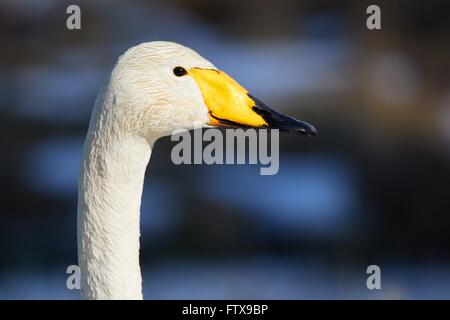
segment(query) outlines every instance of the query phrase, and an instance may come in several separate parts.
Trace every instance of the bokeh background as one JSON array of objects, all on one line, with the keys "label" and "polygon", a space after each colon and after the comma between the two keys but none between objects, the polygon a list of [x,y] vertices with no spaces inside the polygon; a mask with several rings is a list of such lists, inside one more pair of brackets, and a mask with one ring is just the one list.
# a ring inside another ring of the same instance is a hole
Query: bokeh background
[{"label": "bokeh background", "polygon": [[[166,1],[122,1],[0,0],[0,179],[0,299],[78,299],[80,293],[66,289],[66,266],[76,263],[76,218],[77,182],[83,142],[96,92],[120,54],[133,45],[152,40],[171,40],[190,46],[223,69],[269,105],[314,124],[320,132],[317,140],[282,134],[280,142],[280,170],[277,176],[260,176],[258,165],[173,165],[170,159],[171,139],[159,140],[153,152],[142,201],[142,263],[145,297],[151,299],[220,299],[224,298],[275,299],[417,299],[450,298],[450,6],[448,1],[408,1],[235,0],[225,1],[175,0]],[[66,30],[66,6],[78,3],[82,13],[82,30]],[[366,267],[372,264],[381,266],[382,290],[369,291],[366,287]],[[368,4],[379,4],[382,14],[382,30],[369,31],[366,26]]]}]

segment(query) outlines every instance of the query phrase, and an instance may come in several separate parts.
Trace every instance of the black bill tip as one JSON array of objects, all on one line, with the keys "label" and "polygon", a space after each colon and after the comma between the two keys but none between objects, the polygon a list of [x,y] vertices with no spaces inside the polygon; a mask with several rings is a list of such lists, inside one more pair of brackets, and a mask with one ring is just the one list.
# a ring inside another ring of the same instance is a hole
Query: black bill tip
[{"label": "black bill tip", "polygon": [[312,125],[306,122],[302,121],[296,119],[283,114],[272,109],[256,98],[249,94],[249,96],[255,103],[252,110],[259,114],[267,123],[269,128],[274,129],[279,129],[280,132],[301,134],[316,138],[318,134],[317,129]]},{"label": "black bill tip", "polygon": [[294,119],[292,120],[296,121],[296,128],[293,128],[292,131],[288,131],[291,132],[298,133],[302,134],[307,135],[313,138],[316,138],[318,134],[316,128],[310,124],[306,122],[301,121]]},{"label": "black bill tip", "polygon": [[268,123],[270,128],[276,128],[280,130],[280,132],[289,133],[301,134],[306,135],[313,138],[316,138],[318,134],[317,129],[312,125],[306,122],[298,120],[294,118],[283,115],[278,115],[283,121],[274,121],[266,120]]}]

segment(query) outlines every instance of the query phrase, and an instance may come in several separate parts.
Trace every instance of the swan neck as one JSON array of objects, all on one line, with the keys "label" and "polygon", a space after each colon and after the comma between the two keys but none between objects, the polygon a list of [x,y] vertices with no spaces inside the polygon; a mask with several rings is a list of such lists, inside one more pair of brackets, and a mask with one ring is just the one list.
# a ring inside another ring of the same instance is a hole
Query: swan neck
[{"label": "swan neck", "polygon": [[81,272],[81,289],[82,297],[86,299],[142,299],[141,276],[139,260],[140,214],[140,206],[146,167],[150,158],[151,150],[150,144],[144,139],[128,136],[115,135],[111,128],[91,125],[86,139],[84,156],[81,166],[79,186],[78,215],[78,248],[79,264]]}]

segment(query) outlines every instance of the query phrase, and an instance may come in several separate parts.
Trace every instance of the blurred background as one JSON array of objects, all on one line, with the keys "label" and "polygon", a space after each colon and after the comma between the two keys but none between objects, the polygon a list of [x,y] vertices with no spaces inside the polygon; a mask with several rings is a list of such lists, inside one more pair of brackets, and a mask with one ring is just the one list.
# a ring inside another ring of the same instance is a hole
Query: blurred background
[{"label": "blurred background", "polygon": [[[259,165],[173,165],[169,157],[173,143],[167,138],[158,141],[152,155],[142,199],[142,263],[144,295],[147,299],[350,299],[419,299],[450,298],[450,3],[446,1],[405,1],[238,0],[224,1],[177,0],[163,1],[122,1],[0,0],[0,137],[2,152],[0,159],[0,299],[78,299],[79,292],[66,289],[66,266],[77,263],[76,242],[77,182],[83,143],[96,92],[121,53],[133,45],[152,40],[175,41],[191,47],[224,70],[262,100],[281,111],[314,124],[320,132],[317,140],[296,136],[280,136],[280,171],[274,176],[259,176]],[[82,30],[69,31],[66,27],[66,6],[77,3],[81,8]],[[381,8],[382,31],[366,29],[367,5],[378,4]],[[366,267],[372,264],[381,266],[381,290],[366,289]]]}]

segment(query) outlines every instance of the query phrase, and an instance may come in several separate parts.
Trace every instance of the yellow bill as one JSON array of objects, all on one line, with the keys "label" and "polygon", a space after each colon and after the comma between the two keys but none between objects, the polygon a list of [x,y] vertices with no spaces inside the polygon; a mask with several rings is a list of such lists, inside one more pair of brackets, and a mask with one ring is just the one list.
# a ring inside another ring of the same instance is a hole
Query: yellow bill
[{"label": "yellow bill", "polygon": [[317,135],[316,129],[311,125],[307,123],[282,114],[272,109],[248,93],[249,92],[223,71],[212,69],[193,68],[188,71],[188,75],[194,78],[201,91],[205,104],[208,108],[210,120],[210,125],[215,126],[249,127],[278,129],[282,132],[292,132],[305,134],[314,137]]}]

